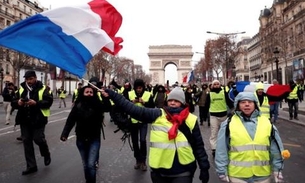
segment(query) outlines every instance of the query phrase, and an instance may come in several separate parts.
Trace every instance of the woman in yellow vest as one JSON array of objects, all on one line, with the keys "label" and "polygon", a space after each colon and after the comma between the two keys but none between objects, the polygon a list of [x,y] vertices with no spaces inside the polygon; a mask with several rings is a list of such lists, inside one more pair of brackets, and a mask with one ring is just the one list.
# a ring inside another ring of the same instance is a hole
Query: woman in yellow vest
[{"label": "woman in yellow vest", "polygon": [[270,183],[272,174],[279,182],[283,182],[282,170],[283,168],[283,160],[281,154],[283,150],[283,145],[277,129],[274,125],[272,125],[269,119],[261,114],[259,110],[257,98],[253,92],[240,92],[236,97],[234,102],[235,110],[235,114],[229,119],[222,123],[221,127],[218,133],[215,160],[216,170],[220,179],[225,182],[238,183],[247,183],[251,182],[260,183]]},{"label": "woman in yellow vest", "polygon": [[119,106],[136,119],[147,123],[151,123],[150,141],[149,164],[151,171],[151,178],[153,183],[166,182],[177,182],[192,183],[194,174],[197,167],[196,160],[200,169],[200,175],[199,177],[202,183],[207,183],[209,180],[209,171],[210,166],[202,138],[199,126],[197,122],[197,116],[193,115],[185,104],[185,97],[184,92],[180,87],[176,87],[168,94],[167,105],[162,108],[147,108],[137,106],[127,100],[122,96],[110,90],[101,91],[105,97],[109,96],[115,103],[115,105]]}]

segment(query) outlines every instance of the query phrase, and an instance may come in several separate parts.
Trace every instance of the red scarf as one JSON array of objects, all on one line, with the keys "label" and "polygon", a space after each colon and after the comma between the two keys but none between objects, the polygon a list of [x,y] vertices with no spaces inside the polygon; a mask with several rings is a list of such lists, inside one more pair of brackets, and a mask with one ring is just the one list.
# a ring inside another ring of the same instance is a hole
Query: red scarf
[{"label": "red scarf", "polygon": [[168,132],[168,136],[169,140],[175,139],[177,135],[179,126],[183,123],[188,116],[189,114],[189,108],[187,107],[184,109],[178,114],[171,115],[168,111],[166,111],[167,115],[166,117],[168,121],[170,121],[173,125],[169,131]]}]

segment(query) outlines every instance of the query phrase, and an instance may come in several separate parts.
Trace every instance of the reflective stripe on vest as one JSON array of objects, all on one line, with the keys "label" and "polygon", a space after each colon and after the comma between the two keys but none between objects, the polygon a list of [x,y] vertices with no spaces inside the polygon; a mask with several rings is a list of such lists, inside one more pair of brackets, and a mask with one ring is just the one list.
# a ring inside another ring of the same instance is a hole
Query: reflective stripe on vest
[{"label": "reflective stripe on vest", "polygon": [[[144,92],[141,98],[142,98],[142,99],[145,103],[148,102],[151,95],[151,93],[147,91],[144,91]],[[128,94],[129,98],[131,101],[135,99],[136,97],[136,95],[135,90],[131,90],[133,91],[129,91]],[[132,123],[138,123],[139,121],[133,118],[131,118]],[[135,103],[135,105],[142,107],[143,107],[145,106],[141,103]]]},{"label": "reflective stripe on vest", "polygon": [[297,89],[298,90],[296,86],[295,86],[293,90],[290,92],[288,97],[286,98],[289,99],[298,99],[297,93]]},{"label": "reflective stripe on vest", "polygon": [[[43,85],[43,89],[42,87],[38,92],[38,101],[41,101],[43,98],[43,94],[45,89],[46,89],[45,85]],[[42,113],[45,117],[49,117],[50,115],[50,110],[49,108],[47,109],[40,109]],[[21,96],[22,92],[23,94],[24,89],[21,85],[19,91],[19,96]],[[50,92],[51,94],[51,91]]]},{"label": "reflective stripe on vest", "polygon": [[238,116],[234,115],[229,123],[230,135],[229,163],[228,168],[228,175],[233,177],[248,178],[254,176],[268,176],[271,174],[270,159],[269,151],[270,147],[270,137],[272,126],[268,118],[264,116],[259,116],[257,123],[256,132],[253,141],[248,133],[242,122]]},{"label": "reflective stripe on vest", "polygon": [[[269,101],[267,96],[264,96],[262,105],[260,107],[260,104],[258,104],[259,110],[260,108],[261,115],[266,116],[264,117],[270,118],[270,108]],[[255,91],[255,95],[258,101],[258,97],[256,92]]]},{"label": "reflective stripe on vest", "polygon": [[[178,159],[181,165],[185,165],[189,164],[195,161],[195,157],[194,157],[192,148],[189,143],[187,139],[182,132],[178,130],[177,138],[170,140],[168,138],[168,132],[173,124],[166,119],[166,114],[162,108],[162,115],[158,118],[156,120],[151,126],[150,137],[149,166],[153,168],[163,168],[167,169],[171,168],[174,160],[175,155],[177,152]],[[185,122],[191,132],[195,125],[198,117],[192,114],[190,112]]]},{"label": "reflective stripe on vest", "polygon": [[222,112],[227,111],[227,107],[225,99],[225,93],[223,88],[219,93],[211,92],[210,93],[210,107],[209,111],[212,112]]}]

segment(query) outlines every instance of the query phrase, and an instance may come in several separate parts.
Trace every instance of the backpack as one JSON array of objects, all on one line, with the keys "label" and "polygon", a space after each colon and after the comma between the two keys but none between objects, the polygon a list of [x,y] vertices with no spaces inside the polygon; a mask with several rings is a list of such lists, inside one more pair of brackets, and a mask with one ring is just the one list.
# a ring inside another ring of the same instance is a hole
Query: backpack
[{"label": "backpack", "polygon": [[123,132],[123,137],[122,135],[121,139],[123,142],[123,146],[125,143],[127,139],[128,141],[128,142],[132,150],[133,150],[131,143],[130,133],[131,123],[132,123],[131,120],[130,116],[121,109],[118,107],[114,105],[112,110],[112,114],[111,117],[114,123],[117,127],[117,130],[114,131],[114,133],[121,131]]}]

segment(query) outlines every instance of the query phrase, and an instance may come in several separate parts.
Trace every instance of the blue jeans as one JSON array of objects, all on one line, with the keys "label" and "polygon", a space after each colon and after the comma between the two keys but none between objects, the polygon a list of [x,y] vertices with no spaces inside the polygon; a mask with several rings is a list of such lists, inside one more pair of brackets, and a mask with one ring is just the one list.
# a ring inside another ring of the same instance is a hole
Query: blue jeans
[{"label": "blue jeans", "polygon": [[274,104],[270,105],[270,119],[274,118],[273,119],[273,122],[276,122],[277,121],[279,112],[278,113],[279,109],[280,102],[275,102]]},{"label": "blue jeans", "polygon": [[78,140],[77,139],[76,144],[81,156],[85,175],[86,183],[95,183],[96,181],[96,169],[95,164],[97,160],[98,162],[98,158],[100,147],[100,138],[95,138],[97,139],[85,140]]}]

